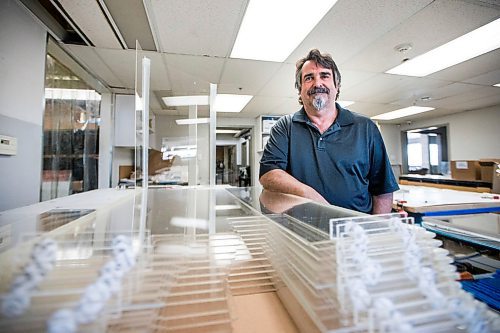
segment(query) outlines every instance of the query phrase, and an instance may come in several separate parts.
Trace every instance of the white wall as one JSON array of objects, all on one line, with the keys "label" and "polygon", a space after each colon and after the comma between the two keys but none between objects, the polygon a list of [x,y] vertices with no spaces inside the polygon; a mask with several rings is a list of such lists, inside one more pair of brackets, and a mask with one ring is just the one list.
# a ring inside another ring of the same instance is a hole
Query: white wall
[{"label": "white wall", "polygon": [[46,31],[13,0],[1,0],[0,6],[0,134],[16,137],[18,144],[18,151],[16,156],[8,156],[0,155],[0,211],[19,207],[39,202],[40,190],[42,142],[43,133],[42,128],[44,104],[44,82],[46,47]]},{"label": "white wall", "polygon": [[127,95],[117,94],[115,97],[114,129],[114,145],[121,147],[135,147],[135,134],[136,130],[135,117],[136,112],[135,109],[135,95]]},{"label": "white wall", "polygon": [[448,125],[448,136],[449,156],[450,160],[475,160],[483,158],[500,158],[500,106],[495,106],[484,109],[464,112],[452,115],[421,121],[414,122],[410,125],[402,125],[400,130],[406,130],[437,125]]},{"label": "white wall", "polygon": [[384,125],[380,124],[380,131],[382,135],[391,164],[402,164],[402,160],[401,137],[401,125]]},{"label": "white wall", "polygon": [[29,16],[24,9],[13,0],[1,0],[0,5],[0,20],[1,24],[0,35],[0,114],[13,118],[38,125],[42,125],[43,121],[44,99],[44,82],[46,47],[46,31]]}]

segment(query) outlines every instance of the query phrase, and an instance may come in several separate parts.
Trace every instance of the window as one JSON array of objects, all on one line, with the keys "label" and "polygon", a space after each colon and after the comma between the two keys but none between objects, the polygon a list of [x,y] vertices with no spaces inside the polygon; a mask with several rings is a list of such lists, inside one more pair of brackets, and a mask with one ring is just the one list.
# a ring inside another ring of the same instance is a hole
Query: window
[{"label": "window", "polygon": [[422,145],[419,143],[411,143],[413,144],[408,144],[408,164],[410,168],[422,168]]}]

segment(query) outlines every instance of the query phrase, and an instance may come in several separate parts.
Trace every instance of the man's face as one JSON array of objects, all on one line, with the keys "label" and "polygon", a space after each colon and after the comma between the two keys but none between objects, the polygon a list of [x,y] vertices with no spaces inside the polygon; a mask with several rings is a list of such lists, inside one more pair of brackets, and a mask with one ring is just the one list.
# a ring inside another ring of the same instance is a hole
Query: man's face
[{"label": "man's face", "polygon": [[337,94],[337,89],[334,83],[334,76],[331,69],[324,68],[320,65],[313,61],[306,61],[302,68],[302,85],[300,95],[303,103],[306,108],[312,108],[317,111],[320,111],[332,105],[335,105],[335,98]]}]

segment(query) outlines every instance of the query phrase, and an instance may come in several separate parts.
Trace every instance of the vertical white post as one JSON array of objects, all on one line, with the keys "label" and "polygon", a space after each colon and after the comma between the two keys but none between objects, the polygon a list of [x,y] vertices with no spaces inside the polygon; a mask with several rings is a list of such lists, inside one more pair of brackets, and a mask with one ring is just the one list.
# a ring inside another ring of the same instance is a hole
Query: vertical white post
[{"label": "vertical white post", "polygon": [[145,231],[147,218],[148,192],[148,178],[149,140],[149,109],[150,67],[151,61],[145,57],[142,60],[142,144],[143,142],[142,151],[142,188],[139,233],[139,248],[142,249],[145,236]]},{"label": "vertical white post", "polygon": [[216,201],[215,188],[214,190],[216,179],[216,112],[214,108],[216,95],[217,95],[217,84],[210,84],[209,109],[210,107],[209,140],[209,178],[210,189],[209,206],[209,234],[212,234],[216,232]]},{"label": "vertical white post", "polygon": [[[188,166],[188,186],[196,186],[198,183],[198,158],[199,150],[198,152],[197,131],[197,126],[199,126],[195,123],[189,125],[189,132],[188,145],[196,145],[197,149],[196,150],[196,157],[189,159]],[[189,119],[197,119],[197,105],[189,105]]]},{"label": "vertical white post", "polygon": [[148,175],[149,143],[149,98],[150,76],[150,66],[151,62],[149,58],[144,57],[142,60],[142,121],[142,138],[143,143],[142,158],[143,188],[146,189],[148,188]]},{"label": "vertical white post", "polygon": [[213,187],[215,185],[216,175],[216,112],[214,108],[215,100],[217,93],[217,85],[210,83],[209,107],[210,111],[209,136],[209,182],[210,187]]}]

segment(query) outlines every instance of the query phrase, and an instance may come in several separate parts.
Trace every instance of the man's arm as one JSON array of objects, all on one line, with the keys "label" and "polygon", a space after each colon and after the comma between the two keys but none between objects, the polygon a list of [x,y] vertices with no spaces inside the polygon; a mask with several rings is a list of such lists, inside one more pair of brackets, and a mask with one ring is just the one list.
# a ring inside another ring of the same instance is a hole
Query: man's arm
[{"label": "man's arm", "polygon": [[373,199],[373,203],[372,214],[383,214],[390,213],[392,209],[393,195],[392,191],[391,193],[382,194],[377,196],[373,196],[372,199]]},{"label": "man's arm", "polygon": [[274,169],[267,172],[261,176],[259,180],[263,187],[267,190],[277,192],[292,194],[303,197],[311,199],[317,202],[325,204],[329,204],[326,199],[315,190],[311,187],[299,181],[285,171],[280,169]]}]

